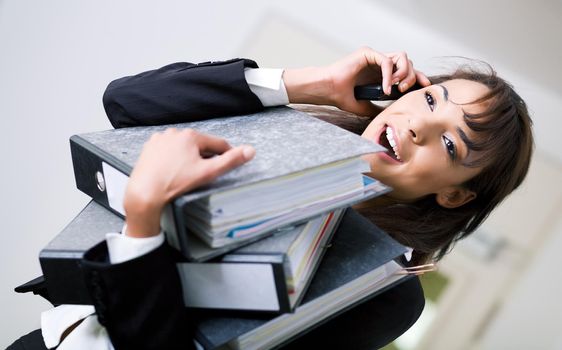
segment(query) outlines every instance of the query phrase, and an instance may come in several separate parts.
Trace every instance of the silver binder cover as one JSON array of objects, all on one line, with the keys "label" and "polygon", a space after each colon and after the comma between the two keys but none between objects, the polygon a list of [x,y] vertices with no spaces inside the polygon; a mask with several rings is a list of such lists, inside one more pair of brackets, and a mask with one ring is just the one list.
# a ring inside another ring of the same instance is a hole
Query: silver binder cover
[{"label": "silver binder cover", "polygon": [[268,108],[262,112],[245,116],[222,118],[180,124],[156,126],[127,128],[89,133],[78,135],[83,139],[111,155],[128,166],[130,172],[139,156],[143,145],[153,133],[172,127],[180,129],[191,128],[201,132],[225,138],[231,145],[251,144],[256,150],[256,156],[252,161],[225,174],[206,186],[200,188],[181,197],[184,203],[216,192],[278,177],[344,159],[355,157],[360,155],[385,150],[382,146],[328,123],[287,107]]}]

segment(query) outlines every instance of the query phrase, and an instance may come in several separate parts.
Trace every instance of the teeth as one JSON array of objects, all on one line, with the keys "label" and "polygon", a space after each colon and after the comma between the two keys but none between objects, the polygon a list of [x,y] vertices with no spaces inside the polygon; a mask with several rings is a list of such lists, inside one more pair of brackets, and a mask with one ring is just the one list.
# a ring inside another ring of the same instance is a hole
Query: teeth
[{"label": "teeth", "polygon": [[399,155],[396,148],[394,147],[393,146],[393,150],[398,160],[400,160],[400,156]]},{"label": "teeth", "polygon": [[389,127],[387,127],[386,132],[387,138],[391,147],[392,147],[393,151],[399,161],[401,159],[398,153],[397,148],[397,144],[395,140],[394,141],[394,137],[392,129]]},{"label": "teeth", "polygon": [[387,138],[391,146],[391,147],[395,148],[396,147],[396,143],[393,136],[393,132],[391,128],[387,128],[386,131]]}]

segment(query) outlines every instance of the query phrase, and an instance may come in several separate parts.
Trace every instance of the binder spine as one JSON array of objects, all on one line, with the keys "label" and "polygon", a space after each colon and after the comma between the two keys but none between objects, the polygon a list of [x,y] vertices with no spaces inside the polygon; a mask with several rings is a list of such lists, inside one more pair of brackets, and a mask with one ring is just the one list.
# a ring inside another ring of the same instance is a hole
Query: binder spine
[{"label": "binder spine", "polygon": [[[107,191],[106,175],[103,168],[104,162],[127,176],[131,173],[132,168],[113,156],[93,146],[78,135],[75,135],[70,138],[70,144],[72,160],[76,183],[77,188],[119,217],[124,218],[123,214],[111,206],[108,198]],[[186,224],[180,206],[176,204],[172,204],[173,209],[169,211],[164,220],[164,225],[169,242],[185,256],[190,259],[187,239]]]},{"label": "binder spine", "polygon": [[[173,217],[169,220],[173,221],[173,225],[170,225],[170,228],[166,232],[167,235],[171,235],[175,241],[179,243],[179,247],[176,247],[188,260],[194,260],[190,253],[190,250],[188,246],[188,236],[186,228],[187,224],[185,221],[185,217],[183,214],[183,210],[179,203],[181,202],[178,200],[176,200],[171,204],[172,208],[171,212]],[[172,238],[167,239],[170,241]]]},{"label": "binder spine", "polygon": [[272,267],[277,293],[279,304],[279,313],[285,313],[293,311],[290,303],[287,285],[285,272],[284,265],[285,259],[286,261],[286,256],[284,256],[284,263],[272,263]]},{"label": "binder spine", "polygon": [[82,272],[81,263],[82,251],[75,254],[64,256],[62,252],[47,252],[41,251],[39,259],[49,295],[49,299],[54,305],[65,304],[91,304],[93,303],[88,291]]},{"label": "binder spine", "polygon": [[118,215],[123,216],[110,207],[105,189],[105,187],[100,188],[97,183],[96,174],[101,174],[103,178],[102,158],[84,145],[78,136],[72,136],[70,139],[70,147],[75,179],[77,188],[89,196],[98,203],[102,205]]}]

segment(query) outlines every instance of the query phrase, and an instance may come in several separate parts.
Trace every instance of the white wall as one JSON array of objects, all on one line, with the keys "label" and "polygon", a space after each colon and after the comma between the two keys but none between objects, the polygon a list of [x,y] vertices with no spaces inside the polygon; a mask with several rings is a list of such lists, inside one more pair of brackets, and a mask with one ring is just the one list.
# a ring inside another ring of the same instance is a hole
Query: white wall
[{"label": "white wall", "polygon": [[19,335],[39,327],[39,313],[49,306],[37,296],[14,294],[13,287],[41,274],[37,257],[40,249],[72,219],[87,202],[87,197],[75,189],[68,140],[72,134],[110,128],[101,104],[101,97],[107,83],[117,77],[156,67],[173,61],[228,57],[236,55],[235,48],[239,46],[258,17],[259,7],[254,10],[248,5],[247,18],[232,17],[244,3],[208,1],[203,9],[195,11],[190,3],[179,1],[155,9],[153,2],[75,1],[4,1],[0,8],[0,117],[3,123],[0,147],[2,163],[0,179],[2,197],[0,213],[3,226],[0,247],[0,307],[4,314],[0,329],[0,348],[5,347]]},{"label": "white wall", "polygon": [[[562,161],[558,131],[562,129],[560,91],[555,91],[547,79],[531,79],[535,70],[549,69],[559,77],[557,42],[550,41],[548,35],[536,35],[524,42],[505,35],[506,31],[474,31],[473,27],[461,28],[466,21],[448,1],[421,12],[418,1],[406,1],[397,6],[384,1],[352,0],[344,1],[306,1],[288,0],[278,3],[245,0],[231,1],[140,1],[4,0],[0,5],[0,117],[3,122],[0,153],[3,162],[0,183],[2,196],[0,214],[4,228],[0,243],[0,307],[4,312],[0,338],[0,346],[6,346],[18,336],[39,326],[39,313],[49,306],[38,297],[14,294],[11,288],[40,274],[37,256],[40,249],[71,220],[87,202],[87,197],[75,189],[67,138],[72,134],[109,128],[101,104],[101,96],[107,83],[117,77],[160,66],[173,61],[218,59],[251,54],[264,65],[290,66],[329,62],[336,54],[348,52],[362,45],[368,45],[383,51],[406,49],[421,68],[433,67],[437,64],[436,56],[460,55],[484,58],[492,63],[515,84],[534,112],[538,148],[557,162]],[[525,55],[509,55],[489,50],[494,42],[501,42],[502,47],[520,48]],[[290,38],[305,34],[315,45],[293,49]],[[540,17],[533,23],[512,29],[524,34],[529,27],[540,28]],[[485,19],[503,25],[502,16],[486,13]],[[515,7],[520,15],[526,14],[529,6],[542,6],[522,3]],[[262,27],[280,28],[268,37],[260,36]],[[254,49],[256,40],[267,43],[267,53]],[[550,4],[542,10],[547,17],[558,5]]]},{"label": "white wall", "polygon": [[553,350],[561,349],[562,336],[560,334],[560,326],[562,322],[562,304],[559,299],[562,294],[562,284],[560,280],[560,251],[562,244],[562,215],[560,215],[557,222],[551,223],[551,229],[558,233],[553,235],[548,239],[542,252],[531,262],[521,280],[514,288],[491,324],[490,328],[481,340],[481,349],[503,349],[520,350],[530,349]]}]

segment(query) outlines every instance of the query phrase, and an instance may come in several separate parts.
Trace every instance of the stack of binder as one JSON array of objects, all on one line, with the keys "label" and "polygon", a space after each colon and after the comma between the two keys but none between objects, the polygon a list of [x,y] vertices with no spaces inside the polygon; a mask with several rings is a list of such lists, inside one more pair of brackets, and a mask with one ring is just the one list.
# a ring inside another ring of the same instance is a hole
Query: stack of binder
[{"label": "stack of binder", "polygon": [[257,150],[252,161],[223,175],[210,184],[179,197],[165,210],[162,223],[169,242],[190,260],[204,261],[266,236],[289,225],[294,225],[326,212],[357,203],[389,191],[388,187],[363,174],[371,169],[360,157],[365,154],[384,151],[383,147],[333,125],[287,107],[277,107],[252,115],[215,119],[181,124],[117,129],[71,136],[70,143],[76,182],[79,189],[110,210],[122,217],[125,213],[122,205],[127,179],[145,143],[152,134],[170,127],[190,128],[226,139],[231,145],[250,144]]},{"label": "stack of binder", "polygon": [[[257,154],[252,161],[220,177],[210,184],[177,198],[164,211],[161,223],[169,243],[183,253],[186,261],[178,264],[186,307],[202,309],[196,340],[206,348],[268,348],[278,346],[403,279],[402,266],[396,261],[407,250],[349,207],[357,203],[388,192],[390,188],[364,174],[369,168],[360,158],[367,153],[385,151],[382,147],[349,132],[286,107],[279,107],[252,115],[173,125],[177,128],[191,128],[227,139],[230,144],[253,144]],[[144,144],[151,134],[171,126],[153,126],[104,131],[72,136],[70,141],[77,187],[93,199],[68,226],[40,252],[40,261],[51,300],[56,304],[87,304],[91,302],[82,277],[79,264],[84,252],[104,239],[105,233],[120,231],[124,222],[123,198],[127,179]],[[232,311],[247,314],[241,318],[232,316]],[[248,313],[261,315],[254,319]],[[220,310],[229,311],[220,317]]]}]

